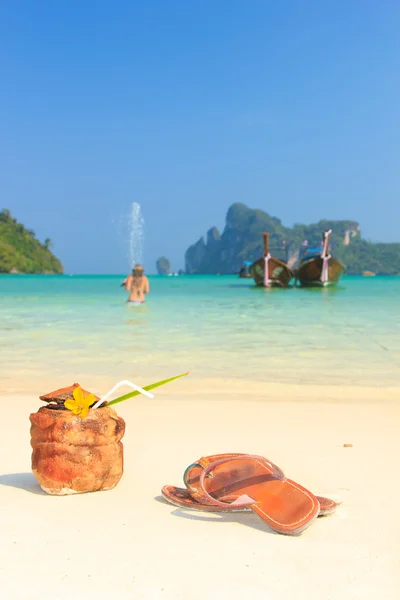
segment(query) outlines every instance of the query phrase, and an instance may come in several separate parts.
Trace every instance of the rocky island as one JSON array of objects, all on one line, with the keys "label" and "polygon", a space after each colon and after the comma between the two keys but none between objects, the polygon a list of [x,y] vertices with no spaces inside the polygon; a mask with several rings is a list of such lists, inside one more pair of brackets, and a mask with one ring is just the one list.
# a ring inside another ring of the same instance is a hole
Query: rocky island
[{"label": "rocky island", "polygon": [[57,274],[63,273],[63,267],[61,263],[51,251],[51,241],[48,237],[43,244],[37,240],[33,231],[25,228],[22,224],[12,217],[9,210],[5,209],[0,212],[0,273],[4,273]]},{"label": "rocky island", "polygon": [[167,275],[170,273],[171,269],[170,261],[165,256],[161,256],[156,262],[156,266],[157,272],[160,275]]},{"label": "rocky island", "polygon": [[296,267],[301,251],[303,242],[307,241],[309,247],[319,245],[323,229],[332,229],[332,253],[345,265],[347,274],[363,274],[366,270],[377,274],[396,275],[400,273],[400,243],[371,243],[362,238],[359,225],[356,221],[346,220],[322,220],[311,225],[296,224],[291,228],[283,225],[280,219],[258,209],[252,209],[241,203],[235,203],[228,209],[225,226],[222,235],[216,227],[209,228],[206,238],[202,237],[185,252],[185,269],[187,274],[237,274],[245,261],[254,261],[262,256],[262,232],[267,231],[270,235],[270,250],[273,255],[288,263],[289,267]]}]

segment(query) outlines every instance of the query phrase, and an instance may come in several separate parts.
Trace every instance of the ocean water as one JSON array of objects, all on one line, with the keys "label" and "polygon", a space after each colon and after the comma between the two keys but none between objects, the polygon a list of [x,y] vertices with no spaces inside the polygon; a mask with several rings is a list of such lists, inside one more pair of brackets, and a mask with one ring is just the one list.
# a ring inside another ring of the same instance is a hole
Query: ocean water
[{"label": "ocean water", "polygon": [[338,287],[329,289],[271,289],[255,288],[252,281],[231,276],[210,276],[150,277],[151,292],[145,305],[132,307],[126,304],[126,293],[120,286],[123,276],[4,276],[0,276],[0,392],[38,390],[42,380],[56,380],[61,387],[77,380],[83,384],[99,378],[111,383],[121,379],[129,379],[143,384],[190,370],[197,379],[242,379],[266,382],[347,385],[398,386],[400,377],[400,277],[343,277]]}]

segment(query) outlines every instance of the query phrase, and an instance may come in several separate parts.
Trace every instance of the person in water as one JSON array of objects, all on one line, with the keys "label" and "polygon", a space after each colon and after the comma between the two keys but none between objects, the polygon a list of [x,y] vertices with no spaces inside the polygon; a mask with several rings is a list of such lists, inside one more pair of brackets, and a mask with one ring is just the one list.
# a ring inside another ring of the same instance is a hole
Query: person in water
[{"label": "person in water", "polygon": [[144,269],[140,264],[136,264],[132,270],[132,273],[126,278],[125,282],[125,288],[128,293],[129,291],[128,303],[133,303],[137,304],[145,302],[145,296],[150,291],[148,278],[144,274]]}]

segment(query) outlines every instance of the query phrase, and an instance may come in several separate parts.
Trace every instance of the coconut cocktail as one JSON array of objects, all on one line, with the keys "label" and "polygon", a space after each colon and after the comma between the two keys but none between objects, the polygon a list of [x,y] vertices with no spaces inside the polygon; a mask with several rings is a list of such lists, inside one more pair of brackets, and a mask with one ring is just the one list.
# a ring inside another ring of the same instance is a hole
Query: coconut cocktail
[{"label": "coconut cocktail", "polygon": [[[56,390],[40,397],[47,405],[30,415],[31,426],[32,470],[42,489],[49,494],[61,495],[113,489],[123,475],[123,450],[122,439],[125,432],[125,422],[111,406],[141,393],[153,399],[150,390],[186,375],[186,373],[142,388],[127,381],[120,382],[101,398],[85,390],[78,384]],[[133,387],[134,391],[109,401],[106,400],[122,385]]]}]

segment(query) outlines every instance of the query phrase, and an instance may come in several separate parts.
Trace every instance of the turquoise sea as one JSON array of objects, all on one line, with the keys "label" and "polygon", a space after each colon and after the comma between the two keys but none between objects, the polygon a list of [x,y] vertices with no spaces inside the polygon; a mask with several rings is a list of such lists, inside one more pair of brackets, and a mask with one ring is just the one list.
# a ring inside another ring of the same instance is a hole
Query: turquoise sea
[{"label": "turquoise sea", "polygon": [[126,304],[126,292],[119,286],[124,276],[42,276],[2,275],[0,279],[0,325],[1,337],[0,392],[40,390],[40,381],[47,378],[66,386],[77,380],[83,384],[99,377],[112,383],[120,379],[130,379],[141,383],[148,382],[189,370],[198,378],[239,379],[287,383],[398,386],[400,377],[400,277],[344,277],[336,289],[256,289],[251,280],[243,280],[233,276],[210,276],[150,277],[151,292],[145,305],[134,308]]}]

